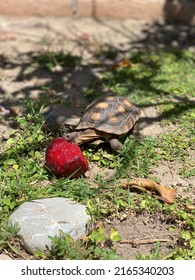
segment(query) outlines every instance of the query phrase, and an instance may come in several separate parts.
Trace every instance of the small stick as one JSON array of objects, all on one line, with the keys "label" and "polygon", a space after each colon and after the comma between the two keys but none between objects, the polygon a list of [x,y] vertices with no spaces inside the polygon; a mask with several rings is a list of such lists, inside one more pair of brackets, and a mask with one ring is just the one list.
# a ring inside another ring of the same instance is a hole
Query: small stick
[{"label": "small stick", "polygon": [[133,239],[129,240],[123,240],[119,242],[122,244],[127,243],[135,245],[146,244],[154,243],[159,242],[168,242],[171,240],[169,239],[146,239],[142,240],[144,239],[140,240]]}]

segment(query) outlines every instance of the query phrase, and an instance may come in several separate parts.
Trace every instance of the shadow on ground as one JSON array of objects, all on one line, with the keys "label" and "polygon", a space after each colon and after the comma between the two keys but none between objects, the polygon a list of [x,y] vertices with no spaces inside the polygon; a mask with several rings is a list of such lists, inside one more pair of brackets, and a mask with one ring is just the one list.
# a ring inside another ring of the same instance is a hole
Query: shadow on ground
[{"label": "shadow on ground", "polygon": [[[72,25],[71,30],[71,35],[66,35],[63,31],[59,31],[50,24],[49,26],[42,23],[36,23],[36,18],[34,24],[37,33],[40,28],[47,30],[50,35],[50,39],[45,38],[45,34],[41,39],[41,31],[39,40],[43,40],[41,45],[33,51],[34,43],[31,44],[32,38],[29,38],[25,28],[18,25],[20,35],[14,37],[12,44],[17,51],[15,54],[6,55],[6,49],[10,43],[10,37],[4,40],[0,52],[0,73],[2,82],[0,86],[0,105],[5,106],[14,106],[20,104],[25,99],[35,99],[38,107],[43,104],[47,105],[52,103],[71,103],[75,106],[80,107],[84,107],[97,96],[107,93],[110,89],[110,84],[106,87],[102,80],[102,76],[106,71],[110,71],[117,63],[130,55],[134,63],[139,60],[134,52],[152,51],[156,49],[163,49],[167,53],[173,53],[178,60],[183,58],[183,49],[193,49],[195,44],[195,26],[179,23],[142,23],[137,29],[127,23],[112,24],[112,21],[95,20],[95,29],[99,26],[102,30],[106,29],[106,33],[109,34],[107,42],[96,39],[94,31],[91,27],[79,30],[78,25]],[[152,92],[160,96],[168,96],[168,93],[153,86],[149,81],[155,78],[159,71],[159,64],[146,60],[142,62],[144,66],[149,67],[151,74],[138,79],[135,75],[131,75],[131,81],[137,87],[138,91]],[[187,102],[185,106],[180,106],[179,109],[170,109],[170,112],[157,117],[156,121],[164,118],[168,118],[173,114],[179,114],[188,107],[191,102],[186,95],[182,99],[176,98],[175,102],[180,103]],[[25,52],[25,50],[20,51],[20,46],[27,38],[28,38],[31,51]],[[127,82],[127,78],[128,72],[123,72],[118,78],[118,82]],[[64,44],[70,40],[69,50],[62,48],[59,52],[59,45],[62,40]],[[160,105],[162,103],[157,102],[141,105],[138,100],[138,106],[143,107]],[[169,15],[165,4],[165,19],[169,22]],[[115,42],[114,34],[118,34],[118,37]],[[175,6],[172,0],[170,5]],[[24,32],[24,38],[22,38],[22,32]],[[192,11],[190,17],[194,16]],[[124,38],[121,42],[119,38]],[[150,119],[150,121],[155,121],[155,119]],[[105,32],[101,35],[105,36]],[[169,102],[166,100],[161,102]]]}]

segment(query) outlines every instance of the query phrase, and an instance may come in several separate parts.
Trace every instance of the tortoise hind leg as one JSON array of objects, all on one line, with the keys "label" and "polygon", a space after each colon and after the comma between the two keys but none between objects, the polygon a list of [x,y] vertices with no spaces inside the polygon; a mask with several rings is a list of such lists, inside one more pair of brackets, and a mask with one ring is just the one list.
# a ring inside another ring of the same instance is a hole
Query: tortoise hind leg
[{"label": "tortoise hind leg", "polygon": [[109,140],[110,145],[113,150],[114,151],[120,153],[123,149],[124,147],[122,143],[116,138],[113,138]]},{"label": "tortoise hind leg", "polygon": [[93,145],[97,146],[103,143],[108,142],[110,143],[111,148],[114,152],[119,153],[123,150],[124,147],[122,143],[116,138],[111,138],[113,139],[103,139],[105,140],[101,139],[95,140],[93,143]]}]

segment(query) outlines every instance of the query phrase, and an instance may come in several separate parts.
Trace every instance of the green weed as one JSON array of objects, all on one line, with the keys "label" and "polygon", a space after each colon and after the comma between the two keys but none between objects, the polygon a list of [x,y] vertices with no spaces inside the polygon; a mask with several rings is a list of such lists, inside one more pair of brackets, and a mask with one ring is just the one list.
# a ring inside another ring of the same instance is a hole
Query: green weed
[{"label": "green weed", "polygon": [[160,242],[157,242],[156,244],[156,248],[152,250],[151,254],[149,255],[142,254],[138,254],[136,257],[136,259],[141,260],[157,260],[161,259],[160,252]]},{"label": "green weed", "polygon": [[17,253],[17,250],[12,243],[13,238],[15,237],[19,230],[18,226],[16,225],[8,225],[7,223],[3,222],[0,225],[0,250],[5,249],[10,249],[15,253]]},{"label": "green weed", "polygon": [[117,231],[112,231],[109,238],[106,233],[104,228],[101,227],[93,230],[88,236],[84,236],[80,241],[75,242],[70,235],[68,235],[61,230],[58,237],[50,237],[51,241],[51,249],[47,250],[44,252],[35,252],[36,256],[48,259],[56,259],[77,260],[85,260],[83,259],[92,260],[111,260],[120,258],[117,255],[115,250],[111,250],[109,247],[112,242],[117,242],[121,240],[121,238]]},{"label": "green weed", "polygon": [[68,69],[68,68],[77,66],[81,61],[81,57],[74,55],[70,54],[65,54],[62,52],[56,52],[49,51],[45,52],[42,52],[37,55],[34,59],[35,63],[37,63],[37,68],[43,68],[51,72],[55,69],[56,66],[59,66],[63,68],[61,69]]}]

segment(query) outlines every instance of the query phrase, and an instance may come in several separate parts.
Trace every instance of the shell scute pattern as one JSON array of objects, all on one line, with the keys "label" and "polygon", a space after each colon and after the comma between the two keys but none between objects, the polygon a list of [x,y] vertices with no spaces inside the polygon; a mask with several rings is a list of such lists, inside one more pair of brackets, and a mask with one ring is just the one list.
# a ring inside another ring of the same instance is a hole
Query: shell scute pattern
[{"label": "shell scute pattern", "polygon": [[75,128],[78,130],[86,129],[90,128],[105,132],[114,134],[119,135],[127,133],[133,127],[135,123],[138,119],[140,115],[140,110],[127,100],[123,97],[119,96],[106,96],[96,100],[88,106],[83,114],[77,127]]}]

